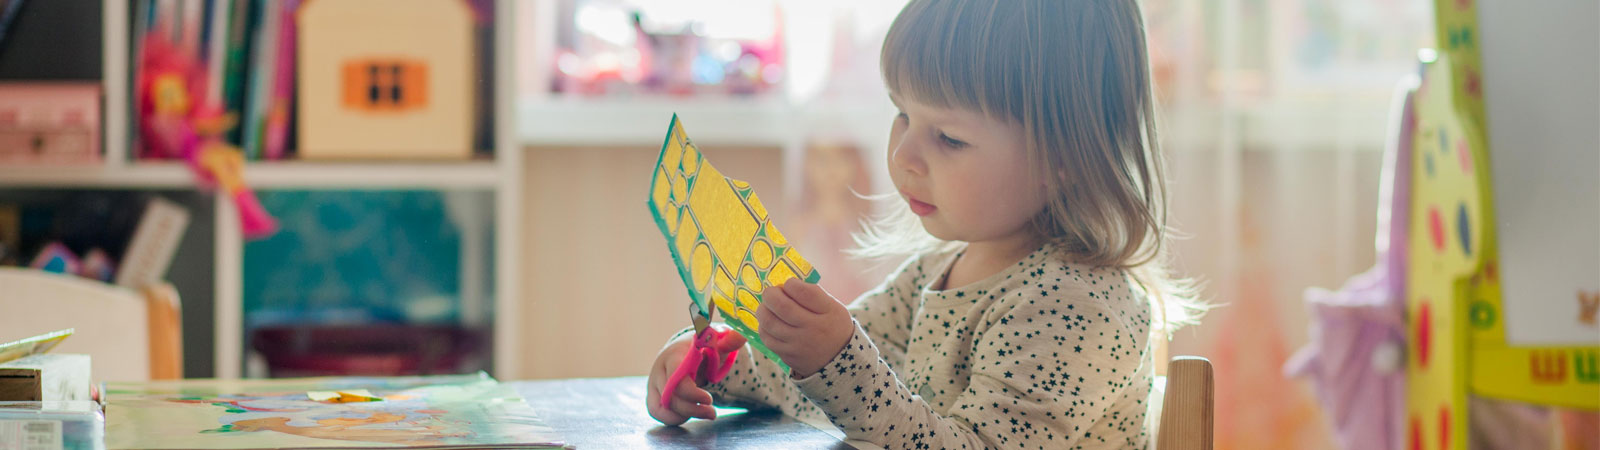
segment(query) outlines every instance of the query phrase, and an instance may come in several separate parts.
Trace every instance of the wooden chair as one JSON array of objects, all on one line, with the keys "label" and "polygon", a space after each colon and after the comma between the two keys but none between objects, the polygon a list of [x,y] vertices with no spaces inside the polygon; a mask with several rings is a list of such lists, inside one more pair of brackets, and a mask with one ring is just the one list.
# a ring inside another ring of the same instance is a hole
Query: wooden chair
[{"label": "wooden chair", "polygon": [[168,284],[153,286],[142,292],[82,278],[27,269],[0,267],[0,343],[62,329],[75,328],[76,332],[52,351],[62,353],[90,354],[92,378],[97,381],[140,381],[154,379],[174,379],[182,377],[181,322],[177,292]]},{"label": "wooden chair", "polygon": [[1211,363],[1205,358],[1190,356],[1180,356],[1172,359],[1167,369],[1166,386],[1158,430],[1156,450],[1211,450],[1213,446],[1214,400],[1214,376]]}]

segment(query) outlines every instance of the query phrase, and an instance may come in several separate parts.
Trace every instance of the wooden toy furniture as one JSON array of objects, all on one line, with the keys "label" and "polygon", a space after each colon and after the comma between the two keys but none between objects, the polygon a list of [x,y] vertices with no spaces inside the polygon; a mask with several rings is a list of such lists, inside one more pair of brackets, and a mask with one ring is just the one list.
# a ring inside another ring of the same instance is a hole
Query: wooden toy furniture
[{"label": "wooden toy furniture", "polygon": [[91,355],[92,380],[133,381],[182,378],[182,357],[179,301],[176,291],[168,284],[156,285],[142,292],[77,277],[28,269],[7,267],[0,270],[0,328],[5,334],[0,341],[19,339],[61,329],[74,328],[75,332],[52,351],[62,353],[79,353]]}]

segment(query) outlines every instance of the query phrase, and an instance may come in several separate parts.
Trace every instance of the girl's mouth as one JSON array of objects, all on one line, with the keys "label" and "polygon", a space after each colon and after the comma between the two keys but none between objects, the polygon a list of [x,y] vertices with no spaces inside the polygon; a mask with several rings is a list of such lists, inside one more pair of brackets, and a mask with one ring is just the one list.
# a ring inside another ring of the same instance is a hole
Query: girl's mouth
[{"label": "girl's mouth", "polygon": [[919,216],[927,216],[932,214],[937,210],[936,206],[920,201],[908,194],[902,193],[904,196],[913,213]]}]

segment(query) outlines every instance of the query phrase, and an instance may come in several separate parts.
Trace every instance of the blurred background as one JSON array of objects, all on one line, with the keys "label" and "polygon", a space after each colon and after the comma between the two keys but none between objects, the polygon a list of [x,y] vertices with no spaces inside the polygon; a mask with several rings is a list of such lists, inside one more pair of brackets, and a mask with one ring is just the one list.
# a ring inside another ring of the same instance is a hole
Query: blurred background
[{"label": "blurred background", "polygon": [[[650,171],[673,113],[722,173],[751,182],[783,229],[823,274],[822,285],[843,299],[874,287],[897,262],[849,260],[850,235],[876,207],[853,194],[890,192],[884,147],[893,113],[879,77],[878,51],[900,0],[395,0],[0,0],[0,263],[51,268],[117,283],[118,262],[132,258],[141,222],[164,216],[184,224],[149,250],[182,297],[184,376],[213,377],[438,373],[489,370],[502,380],[641,375],[667,336],[688,325],[680,281],[645,206]],[[1418,49],[1435,47],[1434,2],[1419,0],[1145,0],[1144,9],[1170,174],[1178,270],[1204,282],[1204,299],[1216,306],[1200,325],[1178,332],[1170,353],[1207,356],[1217,367],[1217,434],[1220,448],[1336,448],[1310,384],[1283,376],[1284,362],[1311,337],[1302,292],[1311,287],[1333,288],[1373,265],[1383,148],[1391,141],[1397,85],[1419,72]],[[237,148],[243,184],[199,147],[181,146],[185,137]]]}]

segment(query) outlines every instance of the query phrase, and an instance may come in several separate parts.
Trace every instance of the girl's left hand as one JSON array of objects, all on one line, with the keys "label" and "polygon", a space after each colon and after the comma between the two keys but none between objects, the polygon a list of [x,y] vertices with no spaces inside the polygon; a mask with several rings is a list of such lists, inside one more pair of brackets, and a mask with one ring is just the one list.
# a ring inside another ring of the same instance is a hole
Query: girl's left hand
[{"label": "girl's left hand", "polygon": [[759,323],[758,333],[764,344],[790,366],[792,378],[803,378],[817,372],[840,352],[854,333],[854,324],[845,306],[819,286],[796,279],[790,279],[782,287],[769,287],[763,291],[761,305],[756,312],[756,318]]}]

